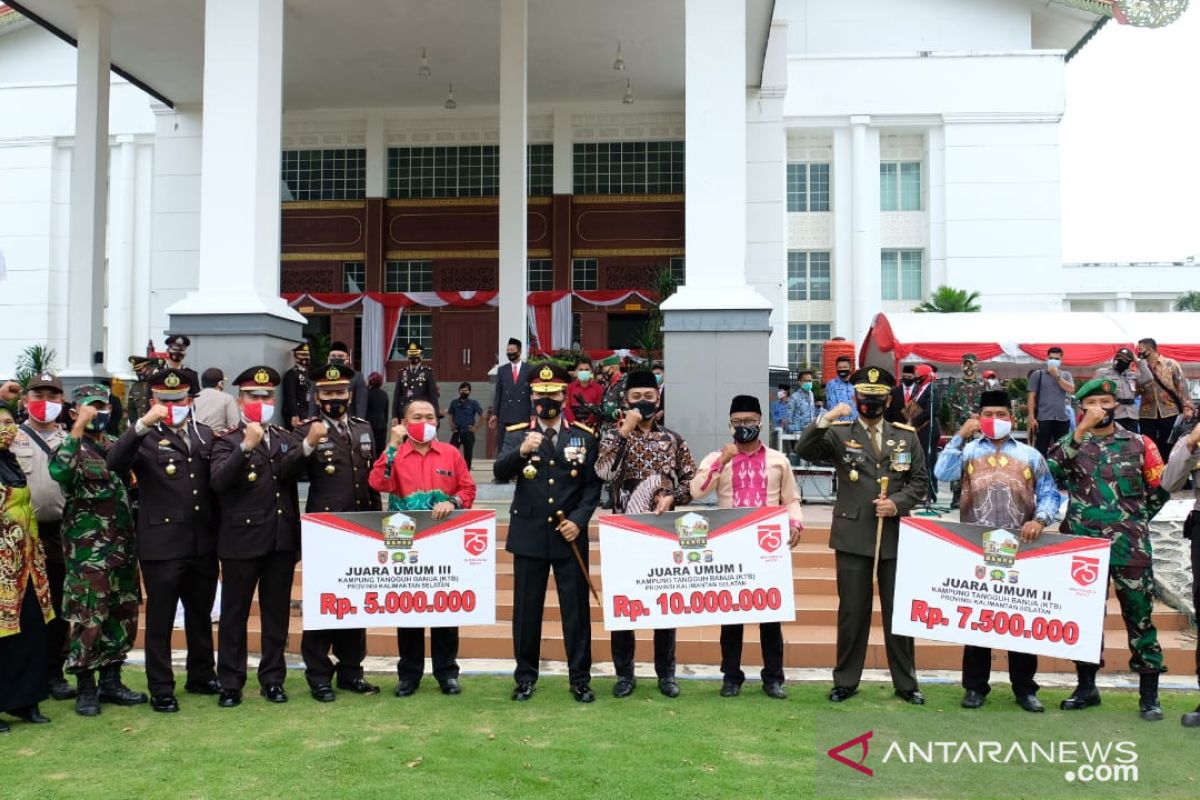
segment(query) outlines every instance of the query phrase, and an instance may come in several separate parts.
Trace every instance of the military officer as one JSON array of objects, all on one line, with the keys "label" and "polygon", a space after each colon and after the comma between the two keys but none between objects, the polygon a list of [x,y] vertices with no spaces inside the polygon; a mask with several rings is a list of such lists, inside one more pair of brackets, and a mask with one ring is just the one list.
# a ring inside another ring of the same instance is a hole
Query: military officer
[{"label": "military officer", "polygon": [[[925,700],[917,685],[912,638],[893,635],[891,628],[899,523],[925,496],[929,480],[919,439],[912,426],[886,421],[883,417],[895,379],[883,368],[865,367],[850,375],[858,416],[856,420],[848,419],[854,409],[840,402],[816,420],[800,437],[796,450],[804,459],[832,461],[838,474],[838,489],[831,528],[830,547],[835,550],[839,599],[836,665],[829,700],[840,703],[857,693],[869,639],[872,610],[872,572],[877,575],[887,657],[896,695],[908,702],[920,706]],[[886,498],[881,490],[881,478],[888,478]]]},{"label": "military officer", "polygon": [[281,406],[281,417],[284,427],[293,431],[302,421],[310,416],[310,397],[311,387],[309,381],[309,375],[311,352],[309,344],[305,341],[293,349],[294,366],[287,370],[282,377]]},{"label": "military officer", "polygon": [[[1130,669],[1139,674],[1140,718],[1151,722],[1164,719],[1158,696],[1159,675],[1165,670],[1163,655],[1151,617],[1154,590],[1152,549],[1148,524],[1170,497],[1160,484],[1164,463],[1153,440],[1116,424],[1118,382],[1107,377],[1087,381],[1075,394],[1085,412],[1074,431],[1051,446],[1047,459],[1052,474],[1067,486],[1069,495],[1067,512],[1060,528],[1062,533],[1111,539],[1109,570],[1125,623],[1131,654]],[[1077,710],[1101,704],[1094,678],[1101,664],[1076,662],[1077,688],[1061,705],[1062,710]]]},{"label": "military officer", "polygon": [[571,549],[574,542],[585,566],[588,558],[587,527],[599,501],[601,485],[593,470],[598,450],[592,429],[567,422],[561,413],[569,377],[558,363],[543,363],[530,369],[531,400],[536,417],[529,422],[510,425],[501,451],[494,464],[494,476],[502,482],[517,478],[506,548],[514,557],[515,588],[514,592],[513,637],[516,660],[514,701],[530,700],[538,675],[543,611],[548,577],[552,568],[558,591],[568,662],[571,693],[576,700],[587,704],[595,700],[590,684],[591,656],[591,627],[587,576]]},{"label": "military officer", "polygon": [[164,362],[161,358],[134,355],[129,357],[128,361],[138,380],[129,385],[127,392],[125,405],[128,413],[128,421],[131,426],[148,411],[150,404],[150,392],[148,382],[150,377],[164,366]]},{"label": "military officer", "polygon": [[[986,384],[977,377],[976,368],[978,357],[973,353],[965,353],[961,358],[962,375],[961,379],[953,381],[943,400],[943,407],[947,409],[948,431],[959,431],[976,412]],[[961,481],[955,480],[951,482],[952,492],[951,508],[959,508],[961,498]]]},{"label": "military officer", "polygon": [[[314,422],[322,423],[328,432],[316,442],[315,451],[308,461],[309,489],[305,512],[365,512],[381,510],[380,496],[368,484],[375,448],[370,425],[367,421],[350,415],[351,383],[356,371],[347,366],[332,363],[313,370],[307,378],[315,390],[319,417],[302,423],[296,430],[297,436],[306,437]],[[362,694],[376,694],[380,689],[365,680],[362,663],[366,655],[366,633],[364,629],[331,629],[327,630],[304,630],[301,641],[301,650],[306,668],[306,677],[312,697],[319,702],[332,702],[336,697],[332,684],[336,670],[338,688]],[[331,648],[338,661],[336,668],[329,656]]]},{"label": "military officer", "polygon": [[[98,716],[101,701],[125,706],[146,703],[146,695],[131,690],[121,682],[121,669],[136,637],[140,594],[138,568],[134,548],[135,530],[128,490],[121,476],[107,467],[106,453],[116,439],[104,433],[111,410],[108,387],[97,383],[77,387],[73,392],[72,429],[47,466],[52,478],[62,486],[65,502],[62,524],[65,568],[63,604],[64,616],[71,624],[67,672],[77,677],[76,712],[83,716]],[[99,669],[99,687],[95,675]]]},{"label": "military officer", "polygon": [[179,710],[171,661],[171,639],[177,604],[183,602],[187,643],[187,692],[212,696],[220,691],[215,672],[211,612],[217,586],[218,565],[216,553],[215,506],[210,485],[210,463],[214,434],[210,427],[197,422],[192,415],[192,392],[195,388],[195,373],[189,369],[168,368],[158,372],[148,381],[152,395],[150,409],[108,450],[108,467],[121,475],[132,470],[138,481],[137,546],[146,592],[146,671],[152,710],[171,713]]},{"label": "military officer", "polygon": [[432,367],[422,365],[422,347],[417,341],[409,341],[406,352],[409,364],[399,371],[394,388],[391,425],[395,427],[404,417],[404,407],[411,399],[425,399],[432,404],[439,418],[442,414],[439,404],[439,392]]},{"label": "military officer", "polygon": [[257,589],[261,624],[262,657],[257,671],[262,694],[270,703],[288,702],[283,686],[286,675],[285,650],[290,616],[290,595],[300,548],[300,523],[296,482],[317,444],[327,433],[324,422],[312,421],[304,438],[268,422],[274,415],[274,394],[281,377],[271,367],[257,366],[247,369],[234,380],[239,389],[240,424],[217,434],[212,449],[211,484],[219,503],[217,546],[223,577],[221,612],[218,634],[218,678],[221,684],[220,707],[239,706],[246,677],[247,653],[247,625],[251,604]]}]

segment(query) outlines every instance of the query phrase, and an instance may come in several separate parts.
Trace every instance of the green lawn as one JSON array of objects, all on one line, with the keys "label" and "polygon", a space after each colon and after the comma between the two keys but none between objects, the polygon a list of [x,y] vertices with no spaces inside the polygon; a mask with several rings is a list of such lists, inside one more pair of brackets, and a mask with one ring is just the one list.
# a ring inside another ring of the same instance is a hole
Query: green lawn
[{"label": "green lawn", "polygon": [[[39,729],[19,722],[0,742],[4,800],[62,798],[360,798],[623,798],[788,798],[814,796],[818,758],[827,761],[816,722],[830,713],[878,717],[887,726],[904,725],[906,716],[921,715],[949,731],[959,714],[960,689],[954,686],[927,686],[928,706],[918,709],[903,705],[883,686],[865,686],[861,696],[831,711],[824,684],[792,685],[787,702],[769,700],[753,682],[739,699],[720,699],[715,681],[683,681],[683,696],[671,702],[657,693],[652,681],[642,681],[634,698],[618,702],[610,696],[612,680],[596,680],[597,702],[585,707],[570,699],[564,678],[543,678],[531,702],[518,705],[509,700],[510,679],[464,676],[464,695],[444,698],[429,677],[415,697],[399,700],[390,695],[395,678],[382,677],[385,694],[367,698],[341,693],[336,703],[321,705],[309,699],[301,677],[293,672],[288,679],[292,702],[274,707],[251,693],[239,709],[218,709],[214,698],[181,695],[180,714],[156,715],[147,708],[106,707],[98,719],[75,716],[72,703],[47,702],[41,707],[55,722]],[[1053,709],[1036,721],[1007,701],[1007,687],[1000,687],[982,713],[995,729],[1016,728],[1063,715]],[[1020,771],[1011,771],[1012,782],[979,785],[969,796],[1043,796]],[[1195,701],[1191,695],[1166,693],[1169,720],[1154,726],[1173,740],[1182,732],[1177,715]],[[1103,709],[1127,711],[1137,734],[1151,727],[1135,719],[1135,695],[1108,690]],[[1189,765],[1200,741],[1199,731],[1184,741]],[[1048,708],[1067,694],[1063,689],[1042,691]],[[144,674],[130,668],[126,682],[144,690]],[[931,786],[908,796],[951,796]]]}]

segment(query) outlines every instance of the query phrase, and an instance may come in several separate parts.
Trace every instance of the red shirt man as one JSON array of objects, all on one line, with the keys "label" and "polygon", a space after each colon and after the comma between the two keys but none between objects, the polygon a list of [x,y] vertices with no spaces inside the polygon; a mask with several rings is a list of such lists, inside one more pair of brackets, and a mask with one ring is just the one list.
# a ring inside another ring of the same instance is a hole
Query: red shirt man
[{"label": "red shirt man", "polygon": [[[460,450],[437,440],[437,410],[430,401],[415,398],[406,405],[402,422],[393,428],[387,449],[373,465],[368,484],[377,491],[390,493],[389,510],[430,510],[434,519],[443,519],[458,509],[471,508],[476,494],[476,486]],[[424,628],[397,628],[397,638],[400,657],[397,666],[399,682],[394,694],[398,697],[408,697],[417,691],[424,669],[425,649]],[[433,672],[443,694],[456,695],[461,693],[457,660],[459,636],[457,627],[431,628]]]},{"label": "red shirt man", "polygon": [[600,424],[600,411],[606,388],[594,379],[591,361],[582,357],[577,364],[576,379],[569,384],[566,391],[566,400],[564,404],[564,415],[569,422],[581,422],[590,427],[595,428]]}]

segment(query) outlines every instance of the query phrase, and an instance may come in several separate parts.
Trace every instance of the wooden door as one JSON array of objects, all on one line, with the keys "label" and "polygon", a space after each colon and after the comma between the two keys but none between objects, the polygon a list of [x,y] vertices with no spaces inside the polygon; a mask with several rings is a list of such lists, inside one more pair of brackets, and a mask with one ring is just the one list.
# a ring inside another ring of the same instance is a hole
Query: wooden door
[{"label": "wooden door", "polygon": [[439,313],[435,362],[436,377],[440,381],[461,381],[484,382],[488,381],[488,372],[496,363],[498,337],[496,312],[490,309],[481,311],[444,311]]}]

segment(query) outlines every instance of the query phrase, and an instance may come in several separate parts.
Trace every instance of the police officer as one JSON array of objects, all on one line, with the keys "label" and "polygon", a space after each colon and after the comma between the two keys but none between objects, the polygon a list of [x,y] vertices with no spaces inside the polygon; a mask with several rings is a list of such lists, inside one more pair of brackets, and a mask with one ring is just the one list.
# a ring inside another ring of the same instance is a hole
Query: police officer
[{"label": "police officer", "polygon": [[[857,693],[869,641],[872,606],[873,572],[877,574],[887,657],[896,695],[914,706],[926,702],[916,683],[913,638],[894,635],[891,628],[899,523],[925,496],[929,480],[918,435],[910,425],[885,421],[884,414],[895,379],[883,368],[865,367],[850,376],[859,418],[850,421],[852,410],[847,403],[838,403],[814,422],[799,439],[796,450],[804,459],[832,461],[837,472],[838,484],[829,544],[835,551],[839,600],[836,665],[833,673],[834,685],[828,699],[840,703]],[[889,479],[886,498],[881,497],[880,478]]]},{"label": "police officer", "polygon": [[392,414],[392,426],[396,425],[404,416],[404,407],[410,400],[423,399],[431,403],[440,418],[441,414],[439,403],[439,392],[432,367],[422,365],[422,346],[415,341],[409,341],[406,352],[409,364],[399,371],[394,388]]},{"label": "police officer", "polygon": [[[297,435],[306,438],[314,422],[322,423],[328,432],[317,441],[314,454],[308,461],[309,489],[305,513],[380,511],[380,496],[367,484],[375,448],[370,423],[349,414],[351,380],[356,372],[349,367],[332,363],[314,370],[307,376],[315,390],[319,417],[303,422],[296,430]],[[365,680],[362,663],[366,655],[366,633],[364,629],[331,629],[327,630],[305,630],[302,635],[301,650],[306,668],[306,678],[313,698],[320,702],[331,702],[337,698],[331,684],[336,670],[338,688],[362,694],[376,694],[380,689]],[[331,648],[338,661],[336,668],[329,656]]]},{"label": "police officer", "polygon": [[309,381],[309,375],[311,351],[308,342],[303,342],[293,349],[294,366],[288,369],[282,376],[281,417],[284,427],[293,431],[301,421],[309,417],[311,387]]},{"label": "police officer", "polygon": [[220,707],[239,706],[246,677],[247,653],[247,623],[252,602],[257,589],[261,624],[262,655],[258,670],[261,693],[270,703],[285,703],[288,699],[283,686],[286,675],[284,655],[290,618],[290,596],[300,548],[300,523],[296,483],[316,445],[327,433],[324,422],[312,422],[304,438],[268,422],[274,417],[274,395],[281,378],[273,368],[258,365],[242,372],[235,380],[242,420],[236,427],[217,433],[212,452],[211,484],[219,503],[217,546],[223,577],[221,612],[218,634],[218,677],[221,684]]},{"label": "police officer", "polygon": [[108,452],[108,468],[122,475],[132,470],[138,482],[137,546],[146,592],[146,670],[152,709],[158,712],[179,711],[171,665],[171,637],[178,602],[183,602],[187,643],[187,692],[195,694],[216,695],[220,689],[215,672],[211,612],[216,591],[218,570],[214,524],[215,506],[210,485],[210,461],[214,436],[211,428],[196,421],[190,412],[195,373],[188,369],[167,368],[156,373],[149,381],[152,403],[147,413],[134,423]]},{"label": "police officer", "polygon": [[559,595],[571,693],[578,702],[589,703],[595,700],[590,684],[591,656],[591,628],[587,578],[571,549],[574,542],[586,566],[588,554],[586,529],[599,501],[601,485],[594,472],[597,449],[592,430],[582,425],[568,423],[561,413],[569,377],[558,363],[543,363],[530,369],[531,399],[536,418],[530,422],[509,425],[503,448],[494,463],[494,476],[502,482],[517,478],[506,548],[514,557],[515,588],[514,593],[513,636],[516,660],[514,701],[530,700],[538,675],[543,611],[548,578],[552,568]]}]

